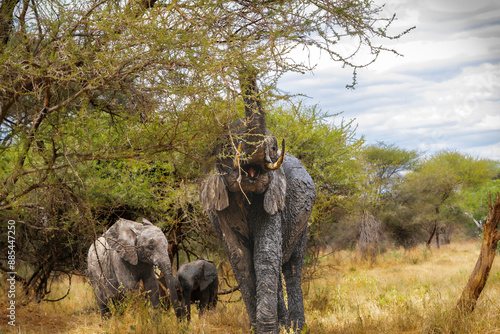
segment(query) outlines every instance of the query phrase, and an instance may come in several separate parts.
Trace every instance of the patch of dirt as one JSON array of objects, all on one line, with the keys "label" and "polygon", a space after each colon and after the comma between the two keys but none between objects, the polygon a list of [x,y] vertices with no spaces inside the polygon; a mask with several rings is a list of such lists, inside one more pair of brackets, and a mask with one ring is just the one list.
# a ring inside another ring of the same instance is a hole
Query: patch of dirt
[{"label": "patch of dirt", "polygon": [[9,312],[7,309],[9,300],[0,300],[0,318],[2,323],[0,323],[0,333],[61,333],[66,331],[71,323],[76,319],[72,316],[53,314],[39,311],[31,305],[24,306],[22,305],[16,305],[15,314],[15,326],[11,326],[7,322],[11,320],[8,318]]}]

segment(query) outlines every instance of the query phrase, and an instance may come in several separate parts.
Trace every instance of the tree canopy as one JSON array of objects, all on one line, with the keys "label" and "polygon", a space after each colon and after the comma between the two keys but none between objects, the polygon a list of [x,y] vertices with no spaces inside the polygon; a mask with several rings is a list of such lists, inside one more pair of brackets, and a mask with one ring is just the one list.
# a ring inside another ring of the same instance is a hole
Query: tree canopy
[{"label": "tree canopy", "polygon": [[[463,209],[459,206],[461,193],[466,189],[479,186],[488,182],[494,175],[490,161],[474,157],[454,151],[441,151],[421,160],[415,170],[407,174],[397,188],[396,192],[398,209],[391,214],[388,219],[395,233],[405,234],[404,225],[421,230],[413,235],[426,235],[428,244],[437,235],[442,234],[445,238],[459,223],[465,219]],[[406,224],[394,224],[400,219],[406,221]]]},{"label": "tree canopy", "polygon": [[416,150],[408,150],[398,147],[394,144],[388,144],[380,141],[379,143],[366,146],[363,151],[367,166],[367,171],[370,176],[369,181],[374,187],[375,194],[380,195],[384,193],[388,193],[401,177],[400,172],[409,171],[416,165],[419,154]]},{"label": "tree canopy", "polygon": [[[353,63],[353,54],[341,55],[334,46],[344,38],[357,39],[360,47],[365,46],[375,61],[381,51],[397,52],[371,43],[373,37],[396,38],[401,35],[389,36],[388,27],[395,17],[381,17],[382,8],[372,1],[352,2],[215,1],[166,3],[159,1],[74,1],[69,3],[56,0],[42,1],[2,1],[0,33],[3,42],[0,46],[2,70],[0,74],[0,149],[11,158],[2,177],[3,189],[0,195],[0,208],[8,208],[31,190],[44,185],[49,174],[87,160],[126,158],[137,158],[159,152],[179,152],[194,159],[199,158],[199,149],[227,123],[234,111],[239,92],[238,71],[249,66],[258,70],[262,79],[266,78],[270,89],[274,88],[277,78],[286,71],[308,71],[315,65],[296,62],[291,56],[291,51],[303,47],[320,49],[336,61],[354,68],[367,65]],[[22,185],[21,178],[35,174],[38,182]]]},{"label": "tree canopy", "polygon": [[[167,231],[177,231],[177,221],[189,226],[193,222],[200,223],[203,219],[196,207],[196,190],[210,146],[236,116],[241,97],[240,74],[243,69],[255,68],[263,88],[260,98],[267,103],[283,97],[276,88],[278,78],[287,71],[304,72],[314,68],[315,63],[303,63],[293,57],[296,52],[319,49],[340,65],[355,69],[369,65],[383,52],[398,53],[377,42],[403,36],[408,30],[391,35],[389,30],[395,16],[383,17],[383,7],[372,1],[234,1],[172,2],[149,0],[114,1],[11,0],[0,3],[0,209],[1,225],[14,218],[19,224],[19,258],[31,268],[18,278],[41,299],[46,294],[48,278],[55,272],[72,272],[80,270],[89,242],[117,216],[151,216]],[[311,166],[321,190],[336,196],[347,194],[353,186],[354,174],[350,170],[353,162],[348,151],[356,145],[348,121],[338,129],[327,125],[313,113],[309,120],[301,126],[306,129],[316,128],[312,138],[291,138],[304,152],[296,151]],[[323,134],[328,145],[338,145],[338,152],[328,157],[327,150],[315,150],[312,145],[321,145]],[[345,54],[337,47],[343,40],[354,41],[358,47]],[[371,55],[368,60],[356,62],[358,52]],[[286,122],[286,115],[276,122],[274,130],[281,135],[280,122]],[[317,157],[308,156],[308,150]]]}]

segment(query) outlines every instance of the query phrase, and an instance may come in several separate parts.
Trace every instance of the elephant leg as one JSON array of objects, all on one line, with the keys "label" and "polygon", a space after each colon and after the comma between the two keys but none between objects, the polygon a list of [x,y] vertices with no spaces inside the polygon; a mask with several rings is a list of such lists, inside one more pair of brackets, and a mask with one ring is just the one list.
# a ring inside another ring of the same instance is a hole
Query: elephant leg
[{"label": "elephant leg", "polygon": [[98,289],[94,289],[95,293],[95,297],[100,311],[101,317],[104,318],[108,316],[110,311],[107,303],[108,303],[107,299],[104,293],[103,293]]},{"label": "elephant leg", "polygon": [[290,327],[288,316],[288,311],[284,300],[282,279],[280,274],[278,285],[278,315],[279,325],[287,329]]},{"label": "elephant leg", "polygon": [[159,287],[154,270],[152,267],[149,273],[149,274],[144,275],[142,281],[143,279],[144,290],[145,288],[146,294],[146,295],[149,299],[153,307],[157,308],[160,304],[159,291]]},{"label": "elephant leg", "polygon": [[301,285],[302,269],[304,259],[307,234],[307,230],[304,230],[303,234],[300,238],[292,253],[290,258],[283,266],[283,274],[285,278],[288,298],[288,309],[291,325],[294,331],[300,332],[305,323],[303,296]]},{"label": "elephant leg", "polygon": [[208,309],[212,309],[216,307],[218,299],[217,293],[218,287],[218,282],[217,280],[208,288],[209,300]]},{"label": "elephant leg", "polygon": [[280,221],[278,217],[273,217],[260,222],[255,232],[254,255],[254,262],[257,284],[256,288],[257,290],[257,333],[279,333],[278,322],[278,297],[279,293],[280,266],[282,254]]},{"label": "elephant leg", "polygon": [[188,323],[191,319],[191,290],[189,289],[183,289],[183,305],[182,305],[185,311]]},{"label": "elephant leg", "polygon": [[210,296],[210,292],[208,289],[204,289],[206,290],[200,292],[200,299],[198,308],[199,310],[199,314],[201,315],[209,308]]},{"label": "elephant leg", "polygon": [[251,327],[255,327],[257,323],[256,312],[256,280],[252,252],[249,240],[236,232],[228,224],[229,218],[235,218],[222,216],[221,222],[217,217],[211,215],[211,221],[216,231],[221,233],[229,260],[245,304]]},{"label": "elephant leg", "polygon": [[106,318],[110,314],[110,310],[109,305],[114,302],[114,299],[121,293],[118,289],[114,287],[113,282],[101,276],[100,278],[91,278],[95,280],[92,284],[95,292],[95,296],[102,318]]},{"label": "elephant leg", "polygon": [[[256,312],[257,308],[255,296],[256,296],[256,279],[254,267],[252,261],[252,255],[249,249],[241,245],[226,242],[226,248],[229,255],[230,263],[244,301],[249,319],[250,326],[255,328],[257,321]],[[227,234],[226,235],[226,241],[227,239]]]},{"label": "elephant leg", "polygon": [[101,304],[103,305],[99,305],[100,310],[101,318],[105,319],[109,317],[110,315],[110,311],[108,306],[106,305],[108,304]]}]

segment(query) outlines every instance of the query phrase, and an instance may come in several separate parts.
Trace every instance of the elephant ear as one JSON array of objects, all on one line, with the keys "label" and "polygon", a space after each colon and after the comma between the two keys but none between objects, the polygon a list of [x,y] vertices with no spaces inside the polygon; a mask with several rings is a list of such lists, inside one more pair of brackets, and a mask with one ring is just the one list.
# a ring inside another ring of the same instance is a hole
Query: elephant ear
[{"label": "elephant ear", "polygon": [[264,196],[264,208],[267,213],[273,216],[284,208],[286,191],[286,178],[284,172],[282,168],[273,171],[273,177]]},{"label": "elephant ear", "polygon": [[120,256],[124,260],[128,262],[133,265],[138,265],[138,256],[136,246],[137,235],[136,228],[134,225],[134,223],[123,219],[119,219],[114,225],[110,227],[106,233],[106,238],[109,245],[111,249],[115,250]]},{"label": "elephant ear", "polygon": [[206,278],[202,279],[200,283],[200,290],[205,290],[213,281],[218,279],[217,271],[215,266],[212,261],[207,261],[206,259],[203,268],[203,272],[202,277]]},{"label": "elephant ear", "polygon": [[206,181],[204,181],[201,187],[200,201],[205,211],[210,211],[214,209],[218,211],[221,211],[228,207],[229,205],[228,191],[224,182],[221,175],[214,174],[209,177]]}]

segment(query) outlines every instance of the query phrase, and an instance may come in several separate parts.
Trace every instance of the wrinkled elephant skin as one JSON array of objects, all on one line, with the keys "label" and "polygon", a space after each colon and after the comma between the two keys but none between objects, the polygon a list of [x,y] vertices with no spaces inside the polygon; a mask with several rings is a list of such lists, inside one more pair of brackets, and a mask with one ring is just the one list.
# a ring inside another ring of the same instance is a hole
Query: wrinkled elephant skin
[{"label": "wrinkled elephant skin", "polygon": [[124,219],[120,219],[90,246],[88,254],[88,276],[94,291],[99,308],[103,317],[109,312],[109,303],[116,300],[125,292],[139,289],[139,284],[141,280],[151,303],[156,308],[160,302],[159,298],[158,285],[154,269],[155,265],[159,267],[166,279],[172,302],[175,308],[177,317],[182,317],[182,310],[179,304],[170,262],[168,255],[168,243],[166,237],[160,229],[144,219],[142,224]]}]

